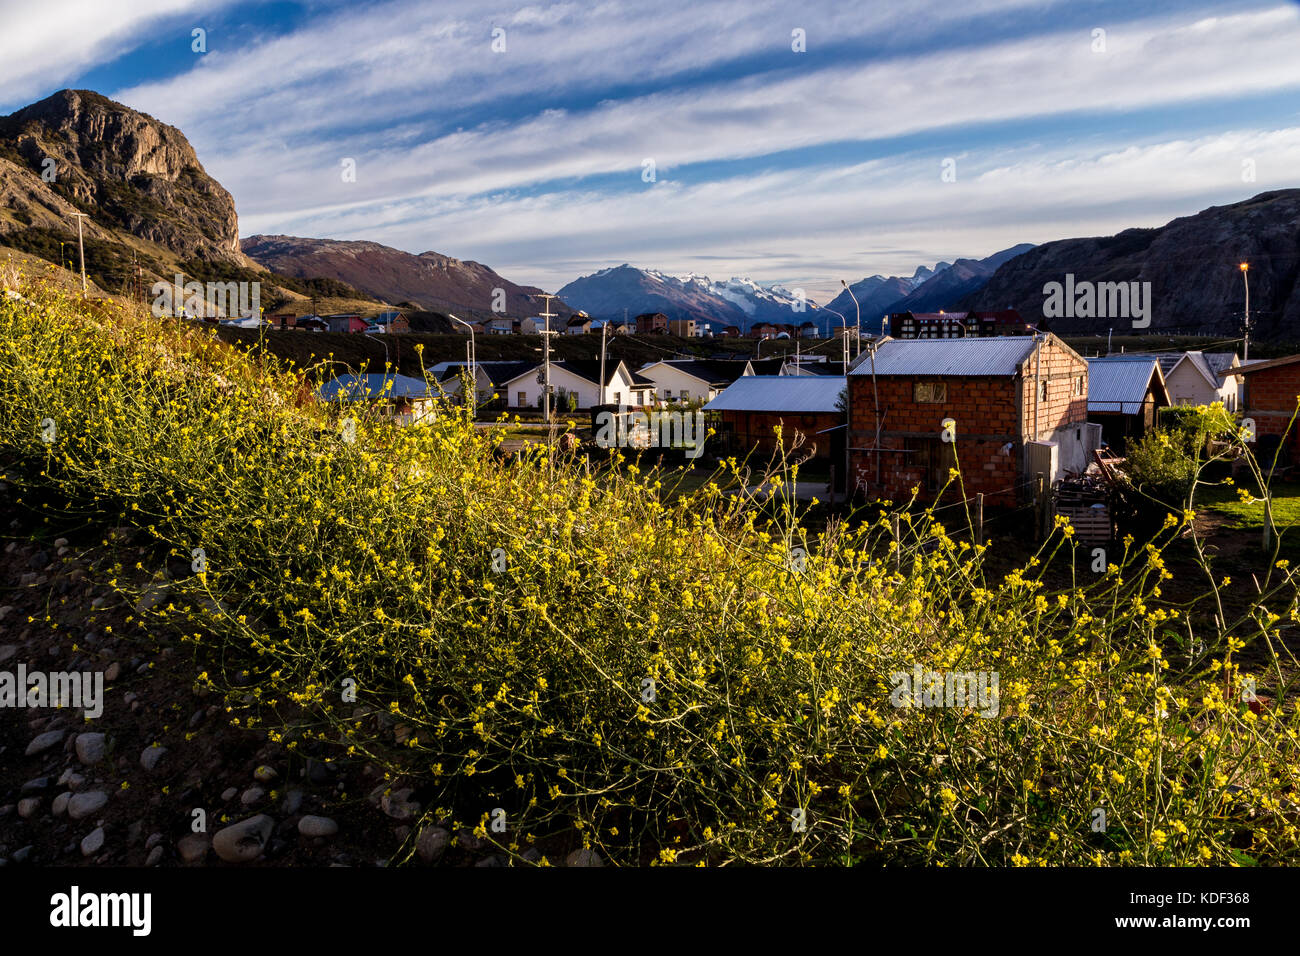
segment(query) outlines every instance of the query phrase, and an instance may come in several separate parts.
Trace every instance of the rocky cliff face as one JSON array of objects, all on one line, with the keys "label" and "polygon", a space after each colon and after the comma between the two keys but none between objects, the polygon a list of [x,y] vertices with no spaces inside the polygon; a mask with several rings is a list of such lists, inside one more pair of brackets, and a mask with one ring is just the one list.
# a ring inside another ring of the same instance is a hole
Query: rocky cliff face
[{"label": "rocky cliff face", "polygon": [[1234,337],[1239,334],[1246,293],[1238,264],[1249,262],[1252,337],[1295,340],[1300,336],[1300,188],[1265,193],[1231,205],[1213,207],[1154,229],[1129,229],[1114,236],[1061,240],[1043,244],[1003,264],[981,290],[963,299],[958,307],[979,310],[1015,307],[1029,321],[1045,322],[1054,332],[1095,333],[1133,331],[1132,319],[1126,316],[1098,315],[1098,307],[1069,309],[1075,314],[1055,317],[1044,313],[1048,283],[1066,284],[1101,283],[1150,284],[1150,330],[1194,330]]},{"label": "rocky cliff face", "polygon": [[90,234],[103,238],[124,232],[175,254],[178,259],[223,262],[246,267],[253,266],[240,252],[236,212],[232,196],[207,174],[181,131],[93,92],[65,90],[0,119],[0,156],[6,215],[0,216],[0,235],[11,235],[32,228],[68,228],[70,211],[86,212],[97,229]]}]

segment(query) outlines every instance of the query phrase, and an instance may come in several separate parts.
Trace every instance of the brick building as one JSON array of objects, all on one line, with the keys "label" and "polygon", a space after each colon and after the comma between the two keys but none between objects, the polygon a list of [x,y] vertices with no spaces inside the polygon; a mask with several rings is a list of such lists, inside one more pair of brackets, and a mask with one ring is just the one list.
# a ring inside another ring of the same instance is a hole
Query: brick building
[{"label": "brick building", "polygon": [[752,376],[738,378],[703,408],[718,415],[716,439],[720,455],[734,455],[742,458],[755,451],[759,462],[766,462],[777,447],[776,428],[781,427],[781,443],[788,453],[801,438],[802,443],[796,454],[800,457],[811,454],[815,460],[840,463],[842,472],[844,441],[844,412],[839,409],[840,397],[846,387],[845,376]]},{"label": "brick building", "polygon": [[[869,497],[905,501],[917,485],[922,499],[931,498],[947,482],[949,469],[959,464],[967,497],[982,492],[988,505],[1021,504],[1034,490],[1029,486],[1040,471],[1052,482],[1068,471],[1083,471],[1100,441],[1100,427],[1087,423],[1088,363],[1056,336],[1055,335],[919,340],[884,339],[849,372],[849,468],[855,490]],[[945,420],[952,420],[955,441],[944,440]],[[957,497],[955,483],[947,496]]]},{"label": "brick building", "polygon": [[1300,424],[1292,425],[1300,395],[1300,354],[1277,359],[1251,362],[1225,371],[1225,377],[1238,377],[1244,381],[1243,418],[1254,420],[1257,443],[1254,452],[1259,459],[1270,464],[1282,438],[1286,436],[1286,446],[1279,456],[1279,464],[1300,463]]},{"label": "brick building", "polygon": [[667,334],[669,329],[669,318],[665,313],[642,313],[635,317],[636,334]]}]

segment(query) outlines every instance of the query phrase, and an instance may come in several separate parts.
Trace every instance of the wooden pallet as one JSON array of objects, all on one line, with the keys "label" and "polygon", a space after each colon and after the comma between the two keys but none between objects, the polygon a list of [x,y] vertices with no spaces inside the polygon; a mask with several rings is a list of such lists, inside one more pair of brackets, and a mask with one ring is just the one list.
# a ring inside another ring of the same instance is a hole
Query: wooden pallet
[{"label": "wooden pallet", "polygon": [[1103,543],[1112,540],[1113,534],[1111,516],[1109,507],[1102,508],[1084,507],[1073,507],[1066,505],[1058,505],[1055,510],[1056,515],[1068,519],[1075,532],[1075,536],[1081,541],[1089,543]]}]

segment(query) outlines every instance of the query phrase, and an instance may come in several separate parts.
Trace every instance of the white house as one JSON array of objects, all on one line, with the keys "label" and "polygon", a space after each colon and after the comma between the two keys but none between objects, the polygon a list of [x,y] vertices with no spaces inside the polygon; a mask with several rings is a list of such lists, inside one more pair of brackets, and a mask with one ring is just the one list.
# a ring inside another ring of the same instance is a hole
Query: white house
[{"label": "white house", "polygon": [[655,399],[665,402],[710,401],[740,377],[755,374],[749,360],[683,360],[671,359],[648,364],[639,370],[639,374],[654,383]]},{"label": "white house", "polygon": [[[484,403],[492,399],[494,395],[505,395],[504,386],[506,382],[534,367],[534,363],[505,360],[490,360],[476,363],[474,370],[478,403]],[[448,396],[459,396],[461,389],[461,375],[470,368],[466,362],[440,362],[427,368],[426,373],[442,393]]]},{"label": "white house", "polygon": [[1221,401],[1229,412],[1238,410],[1240,400],[1238,378],[1230,376],[1225,378],[1224,373],[1239,366],[1240,362],[1235,352],[1217,353],[1206,353],[1199,351],[1158,355],[1171,405],[1206,405]]},{"label": "white house", "polygon": [[[550,379],[555,407],[565,411],[568,407],[568,395],[577,394],[577,408],[588,408],[595,404],[644,405],[652,400],[654,383],[637,373],[631,372],[623,361],[607,361],[605,367],[605,387],[602,394],[600,383],[600,360],[550,362]],[[502,384],[511,408],[539,408],[543,387],[544,365],[536,364]]]}]

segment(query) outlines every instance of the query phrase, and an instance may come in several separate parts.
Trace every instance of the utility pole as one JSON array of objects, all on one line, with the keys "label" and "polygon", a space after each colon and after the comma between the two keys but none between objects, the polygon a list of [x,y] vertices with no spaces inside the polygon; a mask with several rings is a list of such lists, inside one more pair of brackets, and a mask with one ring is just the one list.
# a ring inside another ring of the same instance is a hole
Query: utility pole
[{"label": "utility pole", "polygon": [[82,228],[82,219],[87,218],[87,214],[77,213],[70,214],[77,218],[78,226],[78,242],[80,257],[81,276],[84,296],[87,290],[87,283],[84,258],[84,248]]},{"label": "utility pole", "polygon": [[549,355],[550,351],[551,319],[555,313],[550,312],[551,300],[555,297],[550,294],[542,294],[546,301],[546,311],[541,314],[546,320],[544,329],[542,333],[544,338],[544,381],[543,386],[544,408],[544,418],[548,425],[548,442],[553,445],[554,441],[554,426],[551,416],[551,398],[550,365]]},{"label": "utility pole", "polygon": [[606,383],[605,372],[606,350],[606,335],[608,327],[608,321],[604,321],[602,325],[601,358],[600,369],[599,399],[597,404],[603,406],[606,402]]},{"label": "utility pole", "polygon": [[1248,262],[1242,262],[1239,267],[1243,277],[1243,282],[1245,286],[1245,305],[1244,320],[1243,343],[1243,361],[1248,358],[1250,326],[1249,313],[1249,293],[1248,272],[1249,266]]}]

